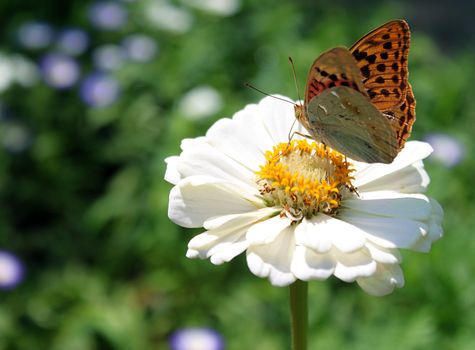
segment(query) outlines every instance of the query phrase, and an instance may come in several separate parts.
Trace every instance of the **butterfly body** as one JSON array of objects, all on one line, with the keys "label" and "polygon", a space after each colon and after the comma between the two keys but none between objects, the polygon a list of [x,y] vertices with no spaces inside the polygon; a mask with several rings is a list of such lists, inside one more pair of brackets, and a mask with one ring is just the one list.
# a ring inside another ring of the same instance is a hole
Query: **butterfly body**
[{"label": "butterfly body", "polygon": [[409,46],[409,29],[406,22],[398,20],[389,22],[369,33],[349,49],[339,47],[329,50],[318,57],[311,66],[308,78],[304,104],[295,106],[296,117],[313,138],[355,160],[370,163],[389,163],[393,161],[409,136],[415,117],[415,102],[411,87],[407,80],[407,58]]}]

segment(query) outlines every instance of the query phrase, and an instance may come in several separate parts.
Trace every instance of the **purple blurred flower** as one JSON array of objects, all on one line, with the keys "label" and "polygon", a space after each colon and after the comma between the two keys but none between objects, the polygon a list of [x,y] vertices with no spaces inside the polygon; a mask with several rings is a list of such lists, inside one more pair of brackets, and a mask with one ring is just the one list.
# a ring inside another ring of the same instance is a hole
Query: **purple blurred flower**
[{"label": "purple blurred flower", "polygon": [[24,268],[22,263],[17,257],[10,253],[5,251],[0,251],[0,289],[11,289],[13,288],[22,281],[24,274]]},{"label": "purple blurred flower", "polygon": [[170,345],[172,350],[220,350],[224,349],[224,342],[222,336],[214,330],[206,328],[187,328],[175,331],[170,338]]},{"label": "purple blurred flower", "polygon": [[83,101],[90,106],[99,108],[108,106],[118,99],[120,92],[120,88],[118,82],[112,77],[102,73],[95,73],[88,76],[81,84],[80,94]]},{"label": "purple blurred flower", "polygon": [[40,67],[43,78],[47,84],[53,87],[61,89],[68,88],[74,85],[78,80],[80,76],[80,68],[78,63],[72,58],[64,54],[56,53],[51,53],[44,56],[41,61]]},{"label": "purple blurred flower", "polygon": [[430,157],[433,159],[437,160],[443,164],[448,167],[452,167],[458,164],[464,159],[466,152],[464,145],[457,139],[447,134],[440,133],[428,134],[424,139],[432,146],[434,150]]},{"label": "purple blurred flower", "polygon": [[17,32],[17,39],[21,46],[28,49],[41,49],[46,47],[51,44],[53,37],[53,30],[51,26],[45,23],[41,22],[27,22],[20,26]]},{"label": "purple blurred flower", "polygon": [[77,28],[71,28],[67,29],[60,33],[57,39],[57,48],[59,51],[69,55],[73,55],[74,56],[82,54],[87,48],[89,43],[89,38],[87,34],[84,30]]},{"label": "purple blurred flower", "polygon": [[96,27],[100,29],[107,30],[115,30],[120,28],[126,23],[127,19],[127,12],[123,5],[119,3],[111,1],[102,1],[94,4],[90,7],[89,12],[89,18],[92,24]]},{"label": "purple blurred flower", "polygon": [[121,67],[123,63],[125,56],[124,50],[120,46],[111,44],[101,46],[94,50],[93,55],[93,61],[96,68],[100,70],[104,70],[108,71],[117,69]]},{"label": "purple blurred flower", "polygon": [[157,53],[158,49],[157,44],[154,39],[150,37],[143,34],[133,34],[135,35],[130,35],[123,40],[122,45],[127,56],[131,60],[141,62],[147,62],[153,59]]}]

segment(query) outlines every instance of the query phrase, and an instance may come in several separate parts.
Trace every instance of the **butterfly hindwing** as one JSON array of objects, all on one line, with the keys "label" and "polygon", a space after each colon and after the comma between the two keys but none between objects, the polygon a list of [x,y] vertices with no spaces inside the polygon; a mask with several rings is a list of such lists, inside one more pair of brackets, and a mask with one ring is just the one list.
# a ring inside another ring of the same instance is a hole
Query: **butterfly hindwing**
[{"label": "butterfly hindwing", "polygon": [[416,102],[413,93],[411,85],[408,82],[408,88],[405,101],[401,104],[390,109],[390,110],[383,112],[383,113],[388,119],[393,129],[396,130],[399,150],[403,148],[406,140],[410,136],[412,128],[416,118],[415,111]]},{"label": "butterfly hindwing", "polygon": [[354,89],[344,86],[338,86],[325,90],[311,100],[308,106],[308,119],[312,136],[334,149],[357,161],[390,163],[398,153],[396,134],[389,124],[388,119],[384,118],[378,110],[369,102],[368,98]]}]

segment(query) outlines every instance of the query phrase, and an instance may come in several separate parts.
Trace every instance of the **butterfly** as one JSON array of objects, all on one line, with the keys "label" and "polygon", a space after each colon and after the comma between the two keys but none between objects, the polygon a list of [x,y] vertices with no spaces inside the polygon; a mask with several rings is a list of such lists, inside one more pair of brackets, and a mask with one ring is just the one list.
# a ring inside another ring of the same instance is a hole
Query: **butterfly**
[{"label": "butterfly", "polygon": [[411,86],[408,81],[408,56],[410,41],[410,32],[408,24],[403,20],[394,20],[382,25],[361,38],[349,49],[339,47],[331,49],[323,53],[313,62],[308,75],[304,103],[295,105],[295,114],[297,119],[307,130],[311,137],[354,160],[369,163],[391,163],[403,147],[410,134],[415,118],[415,101]]}]

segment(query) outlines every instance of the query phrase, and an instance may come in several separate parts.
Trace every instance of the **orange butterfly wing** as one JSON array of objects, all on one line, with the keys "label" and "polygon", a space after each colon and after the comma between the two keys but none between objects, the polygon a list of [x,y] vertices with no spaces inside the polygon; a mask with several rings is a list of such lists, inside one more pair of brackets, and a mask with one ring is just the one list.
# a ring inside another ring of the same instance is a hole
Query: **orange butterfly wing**
[{"label": "orange butterfly wing", "polygon": [[415,115],[415,110],[416,102],[413,94],[411,85],[408,82],[408,88],[405,101],[398,106],[396,106],[387,111],[382,112],[389,120],[392,127],[396,132],[398,141],[399,149],[402,149],[408,137],[410,136],[412,128],[416,118]]},{"label": "orange butterfly wing", "polygon": [[308,76],[305,97],[305,104],[308,104],[313,97],[319,94],[325,89],[341,85],[350,87],[358,91],[367,96],[366,89],[362,82],[363,78],[358,67],[355,59],[346,48],[338,47],[329,50],[320,55],[312,64]]},{"label": "orange butterfly wing", "polygon": [[398,137],[399,149],[404,146],[405,140],[409,137],[415,118],[415,101],[411,86],[408,81],[408,57],[410,42],[410,32],[408,24],[402,20],[395,20],[387,23],[375,29],[356,42],[350,49],[357,62],[363,77],[363,83],[367,93],[373,103],[389,120]]},{"label": "orange butterfly wing", "polygon": [[405,99],[407,88],[407,77],[408,67],[407,63],[410,40],[410,35],[409,28],[406,22],[398,20],[389,22],[374,30],[362,38],[353,45],[350,50],[355,58],[363,76],[363,82],[372,101],[379,110],[387,110],[393,106],[401,104]]}]

